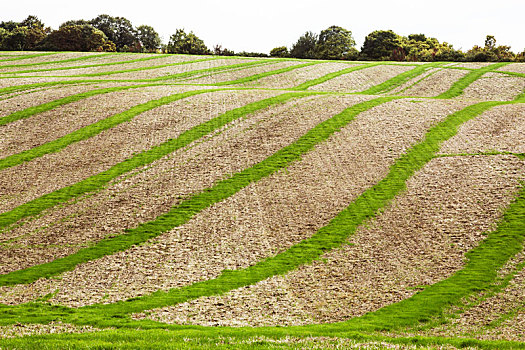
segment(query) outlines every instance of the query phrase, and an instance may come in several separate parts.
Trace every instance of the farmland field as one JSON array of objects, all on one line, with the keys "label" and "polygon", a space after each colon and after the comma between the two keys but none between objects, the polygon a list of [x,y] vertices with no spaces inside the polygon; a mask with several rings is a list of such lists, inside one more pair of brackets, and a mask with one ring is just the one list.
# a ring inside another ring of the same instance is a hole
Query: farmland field
[{"label": "farmland field", "polygon": [[177,55],[19,52],[0,54],[0,348],[261,348],[294,348],[525,348],[525,63],[356,62]]}]

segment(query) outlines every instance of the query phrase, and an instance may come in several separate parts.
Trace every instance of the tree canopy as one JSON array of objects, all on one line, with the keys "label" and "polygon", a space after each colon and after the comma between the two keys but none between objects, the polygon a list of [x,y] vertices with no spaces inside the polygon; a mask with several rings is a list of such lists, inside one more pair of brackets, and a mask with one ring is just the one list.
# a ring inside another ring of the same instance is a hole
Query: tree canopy
[{"label": "tree canopy", "polygon": [[182,29],[177,29],[175,34],[171,35],[169,42],[167,46],[167,52],[177,54],[209,54],[211,53],[202,40],[196,36],[193,32],[187,33]]},{"label": "tree canopy", "polygon": [[322,59],[353,59],[357,58],[358,51],[355,48],[355,41],[352,35],[351,31],[338,26],[332,26],[320,32],[315,49],[315,57]]},{"label": "tree canopy", "polygon": [[290,56],[296,58],[314,58],[315,53],[315,49],[318,40],[318,36],[312,32],[308,31],[301,36],[298,40],[292,47],[290,51]]}]

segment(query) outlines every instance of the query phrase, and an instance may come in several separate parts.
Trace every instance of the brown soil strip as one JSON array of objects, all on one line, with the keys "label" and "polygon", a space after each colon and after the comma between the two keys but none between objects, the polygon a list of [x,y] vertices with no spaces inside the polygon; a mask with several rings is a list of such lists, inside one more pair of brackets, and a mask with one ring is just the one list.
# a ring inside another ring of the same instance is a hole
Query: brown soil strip
[{"label": "brown soil strip", "polygon": [[452,84],[470,72],[465,70],[446,69],[442,69],[423,80],[419,83],[401,93],[406,96],[412,96],[431,97],[436,96],[449,90]]},{"label": "brown soil strip", "polygon": [[151,318],[165,322],[185,324],[243,326],[296,325],[337,322],[356,317],[409,297],[417,291],[417,286],[433,284],[447,277],[462,267],[464,254],[475,246],[485,237],[482,233],[494,228],[494,222],[501,217],[503,209],[510,203],[518,189],[520,180],[525,179],[525,162],[511,156],[500,156],[488,157],[477,157],[435,158],[408,181],[406,192],[397,197],[376,219],[361,227],[349,240],[348,245],[326,254],[322,258],[310,265],[306,265],[286,275],[273,277],[257,284],[233,291],[223,296],[203,298],[155,311]]},{"label": "brown soil strip", "polygon": [[[284,142],[276,137],[282,134],[276,126],[274,120],[280,111],[290,108],[298,102],[291,102],[278,108],[271,108],[263,113],[259,113],[242,123],[237,121],[215,137],[194,145],[188,150],[182,150],[153,164],[151,168],[131,178],[117,179],[117,183],[102,191],[69,206],[57,208],[44,217],[3,234],[2,241],[17,237],[22,238],[1,247],[8,254],[0,260],[1,269],[3,273],[51,260],[71,253],[70,245],[79,245],[100,239],[109,234],[119,234],[124,229],[134,227],[143,222],[152,220],[169,209],[183,198],[195,192],[211,186],[214,182],[234,172],[240,171],[267,157]],[[217,115],[234,108],[268,97],[279,94],[275,92],[256,93],[252,92],[226,92],[206,97],[206,107],[202,106],[196,113]],[[262,138],[270,139],[273,132],[275,144],[272,148],[260,143]],[[55,244],[65,248],[61,251],[51,250],[45,254],[40,251]],[[310,108],[315,101],[309,101]]]},{"label": "brown soil strip", "polygon": [[[133,63],[127,63],[120,65],[116,65],[95,67],[91,67],[67,70],[43,72],[29,73],[26,75],[51,76],[67,76],[83,74],[88,74],[108,72],[119,70],[135,69],[155,66],[167,64],[184,62],[199,59],[208,58],[205,56],[170,56],[168,57],[160,58],[153,60],[145,61],[141,61]],[[22,74],[19,76],[24,76],[26,74]],[[92,64],[94,62],[88,62]]]},{"label": "brown soil strip", "polygon": [[68,104],[63,105],[48,111],[4,125],[0,126],[0,158],[25,151],[56,139],[83,127],[89,125],[118,113],[125,111],[136,105],[176,93],[183,92],[185,88],[164,86],[155,86],[114,92],[97,95]]},{"label": "brown soil strip", "polygon": [[[388,173],[389,167],[409,146],[421,138],[429,127],[465,105],[456,102],[444,101],[424,101],[416,104],[408,100],[397,100],[374,108],[357,116],[354,121],[303,157],[301,161],[275,174],[250,185],[231,197],[203,211],[186,224],[167,233],[147,244],[91,262],[80,265],[73,271],[63,274],[59,281],[40,280],[30,285],[2,289],[5,293],[0,302],[16,303],[32,299],[37,295],[60,289],[52,301],[74,306],[125,299],[162,289],[178,287],[218,276],[222,270],[244,268],[260,260],[284,250],[310,236],[327,223],[361,193]],[[370,97],[362,96],[339,96],[330,98],[340,100],[321,107],[315,102],[313,110],[290,110],[286,119],[290,130],[297,138],[309,128],[347,106]],[[276,142],[272,141],[264,146],[271,147]],[[84,280],[87,275],[94,277],[89,281]]]},{"label": "brown soil strip", "polygon": [[481,115],[463,124],[460,128],[456,136],[443,143],[441,150],[441,154],[474,153],[496,151],[502,152],[525,153],[525,105],[521,104],[513,104],[511,105],[504,105],[495,107],[485,112]]},{"label": "brown soil strip", "polygon": [[256,81],[243,84],[243,86],[282,89],[291,88],[299,85],[303,83],[346,68],[357,66],[357,64],[337,63],[322,63],[311,66],[308,66],[284,73],[265,77]]},{"label": "brown soil strip", "polygon": [[302,64],[304,62],[296,61],[287,61],[283,62],[278,62],[250,68],[236,69],[227,72],[215,74],[216,73],[199,78],[188,80],[184,80],[184,84],[185,83],[207,84],[212,85],[216,83],[235,80],[271,71]]},{"label": "brown soil strip", "polygon": [[66,324],[61,322],[52,322],[48,324],[17,324],[9,326],[0,326],[0,338],[12,338],[36,335],[55,334],[90,333],[100,331],[103,329],[98,329],[91,326],[78,326],[70,324]]},{"label": "brown soil strip", "polygon": [[[10,78],[0,79],[0,88],[3,88],[15,86],[20,86],[30,84],[36,84],[50,82],[64,81],[73,80],[79,80],[79,78],[63,78],[45,77],[40,78]],[[84,80],[86,79],[81,79]]]},{"label": "brown soil strip", "polygon": [[382,83],[402,73],[415,68],[412,66],[390,65],[379,65],[345,74],[329,80],[323,83],[310,87],[309,90],[322,91],[345,92],[353,92],[362,91],[374,86]]},{"label": "brown soil strip", "polygon": [[522,93],[525,89],[525,78],[504,75],[492,72],[490,72],[485,74],[479,79],[475,81],[466,88],[461,96],[457,97],[463,99],[474,99],[488,101],[509,101],[514,99],[518,95]]},{"label": "brown soil strip", "polygon": [[511,63],[509,64],[504,66],[497,69],[499,71],[506,71],[510,72],[523,73],[525,74],[525,63]]}]

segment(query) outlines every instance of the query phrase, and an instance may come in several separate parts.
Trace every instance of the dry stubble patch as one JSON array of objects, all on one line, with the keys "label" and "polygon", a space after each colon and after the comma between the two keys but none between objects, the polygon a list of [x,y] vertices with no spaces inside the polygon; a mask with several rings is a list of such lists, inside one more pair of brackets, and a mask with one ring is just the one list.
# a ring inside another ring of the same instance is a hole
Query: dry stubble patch
[{"label": "dry stubble patch", "polygon": [[495,70],[500,71],[506,71],[510,72],[521,73],[525,74],[525,63],[511,63],[509,64],[504,66],[497,69]]},{"label": "dry stubble patch", "polygon": [[434,97],[449,90],[452,85],[458,80],[470,72],[469,71],[452,69],[442,69],[423,80],[419,83],[401,93],[404,95],[409,96]]},{"label": "dry stubble patch", "polygon": [[359,64],[337,63],[322,63],[297,69],[292,71],[270,76],[262,78],[256,81],[243,84],[243,86],[281,89],[291,88],[299,85],[303,83],[346,68],[357,66]]},{"label": "dry stubble patch", "polygon": [[[176,56],[162,57],[158,59],[128,63],[120,65],[115,65],[95,67],[89,67],[67,70],[53,71],[45,72],[27,73],[27,75],[48,76],[68,76],[84,74],[105,73],[120,70],[137,69],[151,67],[160,65],[178,63],[200,59],[210,58],[207,56]],[[134,58],[143,58],[143,56],[137,56]],[[23,76],[26,74],[22,74],[19,76]]]},{"label": "dry stubble patch", "polygon": [[[52,301],[74,306],[103,302],[111,302],[149,293],[156,290],[179,287],[218,276],[222,270],[243,268],[284,250],[315,233],[362,192],[385,176],[391,164],[412,144],[421,138],[429,127],[463,106],[458,103],[443,101],[429,101],[418,103],[407,101],[395,101],[374,108],[357,116],[355,120],[287,169],[252,184],[226,200],[206,209],[184,225],[169,232],[142,246],[78,266],[74,271],[62,274],[60,281],[40,280],[30,285],[4,288],[3,302],[17,303],[60,289]],[[297,124],[298,111],[291,111],[289,116],[290,130],[295,131],[310,118],[327,118],[335,113],[335,105],[340,109],[371,97],[359,96],[333,97],[342,102],[329,104],[327,110],[302,111],[301,123]],[[96,277],[88,285],[78,282],[88,275]]]},{"label": "dry stubble patch", "polygon": [[[0,89],[5,88],[33,84],[38,84],[52,82],[57,82],[73,80],[71,78],[49,77],[42,77],[34,78],[26,77],[28,78],[21,77],[23,78],[0,78]],[[80,78],[75,78],[76,81]]]},{"label": "dry stubble patch", "polygon": [[455,136],[443,143],[440,153],[445,154],[470,153],[491,152],[491,151],[521,153],[525,153],[525,104],[513,104],[497,106],[485,112],[476,118],[468,121],[461,126]]},{"label": "dry stubble patch", "polygon": [[462,96],[457,97],[463,99],[474,99],[488,101],[509,101],[514,99],[514,98],[525,90],[525,78],[510,76],[492,72],[490,72],[485,74],[479,79],[475,81],[464,89]]},{"label": "dry stubble patch", "polygon": [[[272,121],[280,111],[288,109],[298,102],[291,102],[277,108],[271,108],[263,113],[259,113],[243,122],[237,121],[228,126],[214,137],[198,141],[186,149],[182,149],[148,166],[146,170],[131,177],[117,178],[114,184],[100,192],[69,205],[49,210],[45,216],[3,234],[2,241],[13,240],[10,244],[6,244],[0,249],[4,254],[0,259],[0,274],[51,261],[59,257],[66,256],[79,249],[83,243],[96,241],[110,234],[120,234],[124,229],[135,227],[139,224],[153,219],[167,211],[184,197],[208,187],[225,176],[248,167],[270,155],[274,149],[279,147],[284,141],[275,138],[282,133]],[[235,108],[266,98],[278,95],[278,92],[262,92],[237,91],[215,93],[194,98],[187,108],[193,110],[193,114],[216,116]],[[272,139],[272,134],[276,145],[269,147],[260,141]],[[309,107],[315,102],[311,101]]]},{"label": "dry stubble patch", "polygon": [[[92,56],[94,57],[100,53],[92,52],[63,52],[54,54],[30,58],[13,61],[0,62],[0,69],[4,65],[11,65],[30,64],[44,62],[48,62],[55,61],[64,60],[83,57],[88,56]],[[35,54],[32,51],[31,54]]]},{"label": "dry stubble patch", "polygon": [[[206,61],[166,67],[153,69],[135,71],[131,72],[112,74],[108,76],[103,76],[87,77],[85,78],[98,80],[101,79],[129,79],[133,80],[138,79],[149,79],[158,78],[170,75],[184,73],[196,70],[200,70],[243,63],[251,62],[254,60],[240,59],[219,59],[217,60],[212,60]],[[81,74],[89,74],[92,72],[88,69]],[[151,66],[156,64],[150,62]]]},{"label": "dry stubble patch", "polygon": [[211,326],[246,326],[297,325],[345,321],[407,298],[414,294],[418,286],[433,284],[449,276],[462,267],[463,255],[475,246],[485,237],[483,233],[494,228],[496,222],[517,191],[520,180],[524,180],[525,162],[512,156],[473,157],[435,158],[407,181],[407,190],[400,195],[374,220],[360,227],[344,247],[328,253],[310,265],[305,265],[283,276],[277,276],[247,287],[235,290],[223,296],[207,297],[154,311],[150,318],[168,323],[195,324]]},{"label": "dry stubble patch", "polygon": [[391,65],[379,65],[349,73],[336,77],[325,82],[311,87],[307,90],[340,92],[353,92],[362,91],[374,86],[382,83],[398,75],[414,68],[413,66]]},{"label": "dry stubble patch", "polygon": [[231,70],[223,73],[213,74],[204,76],[196,79],[184,80],[184,83],[194,84],[207,84],[212,85],[218,83],[236,80],[251,76],[276,70],[301,64],[305,62],[295,61],[286,61],[280,62],[267,64],[260,66],[248,68],[238,69]]},{"label": "dry stubble patch", "polygon": [[[56,153],[51,153],[0,171],[0,211],[6,211],[45,194],[75,183],[92,175],[108,169],[113,165],[130,157],[135,153],[148,149],[178,135],[188,128],[196,125],[212,116],[208,114],[197,115],[191,108],[196,108],[190,101],[196,97],[190,97],[143,113],[126,122],[104,131],[88,139],[73,143]],[[175,87],[163,86],[152,90],[146,100],[197,89],[197,87]]]},{"label": "dry stubble patch", "polygon": [[28,150],[59,138],[81,128],[127,110],[134,106],[175,93],[181,92],[185,89],[178,87],[154,86],[113,92],[97,95],[57,107],[51,110],[37,114],[29,118],[21,119],[5,125],[0,126],[0,159],[8,156]]}]

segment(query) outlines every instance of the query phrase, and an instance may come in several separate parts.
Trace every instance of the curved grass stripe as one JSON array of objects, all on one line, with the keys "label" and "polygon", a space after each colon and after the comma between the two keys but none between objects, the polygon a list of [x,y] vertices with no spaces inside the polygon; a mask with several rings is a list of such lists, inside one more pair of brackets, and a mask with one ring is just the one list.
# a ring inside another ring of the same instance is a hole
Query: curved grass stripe
[{"label": "curved grass stripe", "polygon": [[383,64],[384,63],[378,62],[373,63],[363,64],[362,65],[351,67],[335,72],[330,73],[324,76],[308,81],[297,86],[290,90],[306,90],[311,87],[323,83],[327,81],[335,78],[339,76],[353,72],[359,70]]},{"label": "curved grass stripe", "polygon": [[228,85],[240,84],[257,80],[269,76],[288,72],[297,69],[314,65],[322,63],[320,62],[310,62],[306,63],[275,70],[254,75],[238,79],[237,80],[214,83],[213,85],[217,86]]},{"label": "curved grass stripe", "polygon": [[400,74],[391,79],[370,88],[364,91],[360,92],[360,94],[374,94],[385,93],[391,90],[424,73],[428,71],[429,69],[438,67],[443,65],[445,62],[437,62],[433,63],[424,64],[416,66],[414,69]]},{"label": "curved grass stripe", "polygon": [[473,70],[469,73],[455,82],[449,90],[435,97],[439,99],[446,99],[455,97],[460,96],[467,87],[486,73],[493,71],[499,68],[509,64],[511,62],[502,62],[494,64],[478,69]]},{"label": "curved grass stripe", "polygon": [[[21,60],[25,59],[32,58],[56,54],[59,52],[49,52],[45,53],[35,54],[24,55],[7,59],[2,59],[0,62],[12,61]],[[2,67],[1,64],[0,67]]]},{"label": "curved grass stripe", "polygon": [[[442,142],[455,135],[460,125],[489,109],[497,105],[506,104],[510,102],[483,102],[468,107],[451,115],[428,131],[423,141],[415,145],[396,161],[391,167],[387,176],[362,194],[327,225],[320,229],[310,238],[302,241],[283,252],[244,269],[223,272],[219,277],[177,289],[173,289],[167,292],[159,291],[147,296],[135,298],[128,301],[105,305],[86,307],[85,309],[99,310],[103,314],[133,313],[173,305],[204,296],[217,295],[252,284],[276,275],[283,274],[295,269],[301,265],[308,264],[317,259],[324,253],[340,246],[348,239],[363,222],[372,217],[404,189],[406,180],[431,160],[438,151]],[[376,105],[395,98],[383,97],[363,103]]]},{"label": "curved grass stripe", "polygon": [[[118,65],[122,64],[133,63],[152,60],[157,59],[168,56],[170,56],[166,54],[162,55],[158,55],[150,57],[141,58],[123,61],[94,64],[77,66],[42,69],[36,69],[19,71],[9,72],[0,72],[0,74],[16,74],[27,73],[42,72],[64,70],[68,70],[77,69],[98,67]],[[55,64],[76,61],[84,60],[106,56],[116,54],[103,54],[101,55],[87,56],[78,58],[65,60],[61,61],[43,62],[36,64],[28,64],[29,66],[47,64]],[[23,65],[11,65],[9,66],[0,66],[0,68],[8,68],[19,67]]]},{"label": "curved grass stripe", "polygon": [[153,66],[144,67],[129,69],[119,70],[104,72],[84,74],[72,75],[67,77],[93,77],[111,75],[116,74],[133,72],[164,68],[166,67],[182,65],[201,62],[208,61],[216,60],[222,57],[212,57],[210,58],[205,58],[187,61],[165,64]]},{"label": "curved grass stripe", "polygon": [[[33,282],[39,278],[53,276],[72,269],[78,264],[93,260],[128,249],[134,245],[142,243],[185,223],[202,210],[231,196],[250,184],[259,180],[279,170],[300,159],[301,155],[311,150],[316,145],[353,120],[356,115],[375,106],[395,98],[389,97],[384,97],[354,105],[341,113],[319,124],[293,143],[283,148],[261,162],[249,168],[235,174],[229,178],[218,182],[211,187],[185,200],[166,213],[149,222],[144,223],[135,228],[126,230],[124,234],[100,241],[91,247],[83,249],[72,255],[44,264],[0,276],[0,286],[27,283]],[[262,101],[266,105],[270,105],[296,97],[308,96],[315,93],[304,92],[300,93],[289,93]],[[252,108],[248,108],[240,113],[231,113],[239,115],[235,119],[245,114]],[[156,293],[152,298],[156,300],[158,297]],[[222,279],[218,278],[220,284]]]},{"label": "curved grass stripe", "polygon": [[94,96],[107,93],[131,89],[151,86],[155,86],[157,84],[144,84],[140,85],[106,88],[93,90],[73,95],[53,101],[12,113],[8,116],[0,117],[0,126],[22,119],[30,117],[36,114],[51,110],[57,107]]},{"label": "curved grass stripe", "polygon": [[494,73],[498,73],[507,75],[514,76],[518,77],[525,78],[525,73],[514,72],[508,71],[501,71],[495,70]]},{"label": "curved grass stripe", "polygon": [[[16,65],[15,64],[11,65],[0,65],[0,69],[7,68],[15,68],[26,67],[46,65],[66,63],[87,60],[102,57],[116,55],[116,53],[106,53],[102,54],[89,55],[81,57],[67,59],[63,60],[53,61],[40,62],[36,63],[31,63]],[[34,70],[37,71],[41,71],[39,70]],[[81,67],[83,66],[78,66]],[[41,69],[44,70],[46,69]],[[20,72],[15,72],[18,73]]]},{"label": "curved grass stripe", "polygon": [[[113,166],[108,170],[92,176],[80,182],[45,195],[22,205],[10,211],[0,214],[0,228],[10,225],[25,217],[35,215],[53,206],[92,191],[99,189],[113,179],[138,167],[149,164],[185,146],[234,120],[238,119],[256,111],[297,97],[310,96],[314,93],[289,93],[255,102],[227,112],[217,117],[184,132],[177,138],[165,142]],[[164,104],[169,103],[181,98],[179,94],[162,99]],[[202,93],[218,91],[227,91],[227,89],[198,90],[196,93]],[[3,281],[4,276],[0,276],[0,281]]]}]

